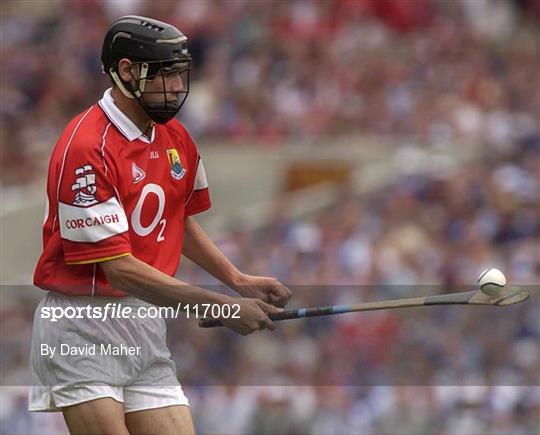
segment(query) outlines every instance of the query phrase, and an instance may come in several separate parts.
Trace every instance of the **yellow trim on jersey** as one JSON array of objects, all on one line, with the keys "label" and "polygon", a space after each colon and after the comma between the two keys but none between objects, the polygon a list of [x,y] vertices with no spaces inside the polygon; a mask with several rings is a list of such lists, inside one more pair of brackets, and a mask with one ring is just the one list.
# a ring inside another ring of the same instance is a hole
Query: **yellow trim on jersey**
[{"label": "yellow trim on jersey", "polygon": [[106,257],[95,259],[89,260],[85,260],[73,262],[66,262],[67,265],[78,265],[94,263],[102,262],[116,259],[130,255],[132,254],[130,253],[123,253],[117,255]]}]

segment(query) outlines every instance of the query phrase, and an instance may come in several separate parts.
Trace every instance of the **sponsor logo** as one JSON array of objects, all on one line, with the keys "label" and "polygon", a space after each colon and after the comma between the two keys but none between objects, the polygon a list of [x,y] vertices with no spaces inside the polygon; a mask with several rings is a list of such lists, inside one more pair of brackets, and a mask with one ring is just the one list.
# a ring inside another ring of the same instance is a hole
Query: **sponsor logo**
[{"label": "sponsor logo", "polygon": [[167,149],[167,153],[169,161],[171,168],[171,174],[176,180],[180,180],[185,176],[186,170],[183,166],[179,155],[177,149],[171,148],[173,149]]},{"label": "sponsor logo", "polygon": [[146,177],[146,175],[144,171],[133,162],[132,163],[132,169],[133,183],[137,183],[139,182]]},{"label": "sponsor logo", "polygon": [[158,159],[159,157],[159,153],[156,151],[150,151],[150,153],[149,158],[152,159]]},{"label": "sponsor logo", "polygon": [[73,204],[79,206],[87,206],[95,204],[98,202],[95,197],[96,191],[95,173],[91,165],[85,165],[75,170],[76,179],[74,184],[72,185],[72,189],[75,193]]},{"label": "sponsor logo", "polygon": [[83,218],[73,219],[67,219],[65,222],[66,228],[71,229],[76,229],[85,228],[103,225],[109,224],[120,223],[120,216],[117,214],[108,214],[108,215]]}]

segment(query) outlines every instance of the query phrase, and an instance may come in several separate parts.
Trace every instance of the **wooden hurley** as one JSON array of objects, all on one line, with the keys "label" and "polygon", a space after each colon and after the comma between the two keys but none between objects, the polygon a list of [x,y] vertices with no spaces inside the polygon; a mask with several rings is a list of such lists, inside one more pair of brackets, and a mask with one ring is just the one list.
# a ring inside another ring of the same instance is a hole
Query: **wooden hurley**
[{"label": "wooden hurley", "polygon": [[[267,317],[274,321],[339,314],[354,312],[370,311],[387,309],[440,305],[486,305],[505,306],[515,304],[526,300],[529,296],[529,294],[517,287],[503,287],[498,295],[493,296],[489,296],[478,290],[466,292],[444,294],[431,296],[381,301],[348,305],[338,305],[322,307],[303,308],[283,311],[277,314],[271,314]],[[219,327],[223,325],[219,319],[208,318],[204,318],[199,321],[199,326],[204,328]]]}]

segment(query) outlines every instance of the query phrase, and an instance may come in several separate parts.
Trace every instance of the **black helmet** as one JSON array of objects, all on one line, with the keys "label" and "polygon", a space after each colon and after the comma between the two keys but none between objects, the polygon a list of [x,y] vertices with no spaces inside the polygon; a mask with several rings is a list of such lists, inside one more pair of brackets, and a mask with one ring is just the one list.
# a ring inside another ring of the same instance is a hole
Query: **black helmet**
[{"label": "black helmet", "polygon": [[[165,123],[177,114],[187,97],[189,90],[189,73],[191,57],[187,47],[187,37],[175,27],[169,24],[149,18],[138,16],[124,16],[113,23],[105,35],[101,58],[103,71],[109,75],[124,94],[129,98],[135,98],[152,120],[158,123]],[[164,75],[168,73],[179,73],[186,73],[182,100],[178,97],[175,102],[170,102],[165,89]],[[163,81],[163,100],[162,104],[148,103],[143,100],[142,95],[145,91],[145,82],[160,76]],[[135,80],[136,85],[123,81],[118,73],[118,62],[125,57],[139,67],[139,78]]]}]

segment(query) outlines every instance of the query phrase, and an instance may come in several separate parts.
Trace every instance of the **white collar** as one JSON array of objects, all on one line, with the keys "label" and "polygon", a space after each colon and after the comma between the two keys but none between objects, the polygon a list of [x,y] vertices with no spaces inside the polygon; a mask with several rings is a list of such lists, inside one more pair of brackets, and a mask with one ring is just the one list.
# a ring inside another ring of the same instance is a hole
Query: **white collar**
[{"label": "white collar", "polygon": [[152,143],[155,135],[155,126],[152,127],[150,141],[143,133],[116,105],[112,96],[112,88],[108,88],[105,92],[102,98],[98,103],[109,119],[126,138],[130,141],[137,139],[147,143]]}]

